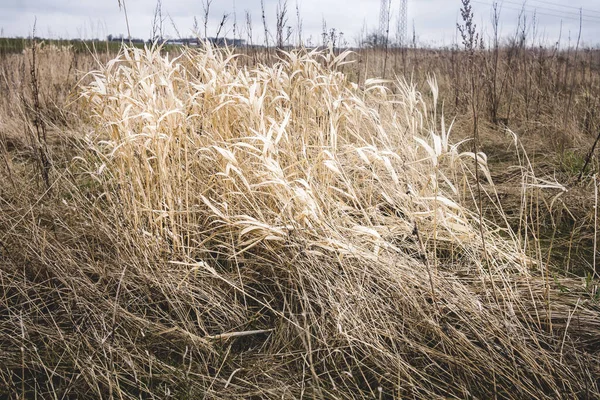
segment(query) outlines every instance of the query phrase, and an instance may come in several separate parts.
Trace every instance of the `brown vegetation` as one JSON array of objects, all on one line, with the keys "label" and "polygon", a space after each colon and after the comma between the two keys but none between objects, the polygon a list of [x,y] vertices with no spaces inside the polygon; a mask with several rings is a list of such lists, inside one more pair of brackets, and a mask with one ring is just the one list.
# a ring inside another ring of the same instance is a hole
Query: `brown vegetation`
[{"label": "brown vegetation", "polygon": [[[598,53],[534,49],[517,45],[469,53],[457,50],[363,50],[354,54],[322,52],[261,53],[249,48],[246,57],[211,48],[183,51],[177,59],[153,50],[126,48],[118,55],[81,55],[67,48],[33,47],[23,54],[1,56],[0,71],[0,394],[14,397],[206,398],[595,398],[600,396],[600,305],[594,253],[596,233],[596,157],[577,181],[598,129]],[[459,140],[472,137],[473,117],[478,118],[481,153]]]}]

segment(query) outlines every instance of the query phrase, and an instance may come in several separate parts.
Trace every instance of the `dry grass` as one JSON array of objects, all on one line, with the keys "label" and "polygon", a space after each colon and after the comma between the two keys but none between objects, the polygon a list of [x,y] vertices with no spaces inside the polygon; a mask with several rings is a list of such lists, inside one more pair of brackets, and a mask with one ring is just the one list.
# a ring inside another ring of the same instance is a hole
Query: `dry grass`
[{"label": "dry grass", "polygon": [[[563,190],[561,184],[538,178],[515,137],[521,161],[515,177],[523,208],[521,230],[504,210],[486,155],[469,153],[469,143],[453,144],[451,123],[443,118],[436,79],[430,78],[426,95],[404,80],[351,82],[343,72],[353,67],[344,63],[349,54],[282,52],[277,62],[252,66],[235,54],[218,49],[188,50],[174,59],[158,51],[127,48],[116,59],[101,64],[81,81],[81,98],[69,103],[61,126],[44,117],[57,141],[49,150],[54,162],[50,190],[36,184],[35,156],[15,125],[29,121],[27,113],[14,114],[0,132],[17,144],[3,149],[0,186],[1,367],[0,384],[7,395],[31,397],[206,398],[598,398],[600,321],[594,281],[551,276],[542,252],[531,251],[534,232],[529,230],[535,198]],[[475,205],[474,160],[486,178],[481,184],[488,209],[479,211]],[[487,214],[480,228],[480,212]]]}]

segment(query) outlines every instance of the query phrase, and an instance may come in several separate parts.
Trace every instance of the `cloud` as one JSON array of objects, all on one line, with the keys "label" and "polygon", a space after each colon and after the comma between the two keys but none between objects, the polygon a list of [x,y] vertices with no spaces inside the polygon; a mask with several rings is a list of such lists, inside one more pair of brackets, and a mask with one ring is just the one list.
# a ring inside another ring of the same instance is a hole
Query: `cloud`
[{"label": "cloud", "polygon": [[[109,34],[126,34],[125,18],[116,0],[3,0],[0,9],[0,27],[7,36],[26,36],[31,33],[34,21],[37,17],[37,31],[42,36],[91,38],[105,36]],[[370,31],[377,27],[379,16],[379,0],[298,0],[305,39],[312,35],[313,43],[319,42],[324,20],[328,29],[335,28],[351,45],[366,25]],[[595,0],[572,0],[566,5],[559,6],[559,1],[539,1],[531,0],[526,3],[525,11],[531,35],[534,31],[532,22],[536,11],[536,34],[548,43],[553,43],[561,37],[564,42],[575,40],[578,32],[578,7],[584,7],[582,38],[588,45],[595,45],[600,33],[600,9]],[[459,16],[460,2],[447,0],[408,0],[408,30],[411,37],[413,28],[421,44],[449,45],[456,40],[456,26]],[[262,43],[261,0],[213,0],[208,25],[208,35],[214,35],[223,14],[229,14],[225,30],[228,35],[233,35],[233,22],[237,19],[237,31],[245,33],[245,11],[252,15],[254,42]],[[174,24],[182,36],[190,36],[195,16],[202,27],[202,0],[163,0],[164,27],[171,36],[176,36]],[[156,2],[144,0],[126,0],[131,32],[134,37],[149,38]],[[500,28],[505,37],[516,32],[521,0],[504,0]],[[485,38],[491,34],[490,17],[490,6],[493,0],[473,0],[473,10],[478,28]],[[267,21],[270,29],[274,29],[277,0],[264,0]],[[296,0],[288,0],[288,25],[296,29]],[[395,32],[395,26],[399,0],[392,0],[392,23],[391,32]]]}]

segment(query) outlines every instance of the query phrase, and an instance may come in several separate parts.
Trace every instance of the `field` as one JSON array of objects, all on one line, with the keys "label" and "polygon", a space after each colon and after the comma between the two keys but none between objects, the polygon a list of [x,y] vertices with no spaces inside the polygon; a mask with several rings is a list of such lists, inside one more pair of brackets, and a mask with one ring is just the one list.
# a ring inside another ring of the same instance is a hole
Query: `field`
[{"label": "field", "polygon": [[64,43],[23,43],[17,52],[12,48],[0,52],[0,396],[11,398],[415,398],[591,399],[600,397],[600,292],[597,259],[598,160],[594,149],[600,126],[600,50],[531,47],[522,42],[478,48],[420,49],[263,49],[99,47],[92,53]]}]

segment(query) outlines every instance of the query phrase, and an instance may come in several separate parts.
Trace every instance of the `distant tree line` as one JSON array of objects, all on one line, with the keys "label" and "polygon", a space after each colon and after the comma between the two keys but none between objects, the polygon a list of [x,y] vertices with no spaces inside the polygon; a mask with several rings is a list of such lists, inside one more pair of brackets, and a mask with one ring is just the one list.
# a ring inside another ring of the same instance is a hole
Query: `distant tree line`
[{"label": "distant tree line", "polygon": [[[196,37],[187,38],[166,39],[158,37],[154,40],[155,42],[173,45],[197,46],[204,40]],[[241,39],[234,39],[219,37],[209,37],[205,40],[216,46],[230,46],[239,47],[245,45],[245,40]],[[127,39],[124,35],[113,35],[111,34],[107,36],[106,40],[110,42],[117,42],[130,41],[135,44],[151,43],[153,40],[147,40],[136,38]]]}]

